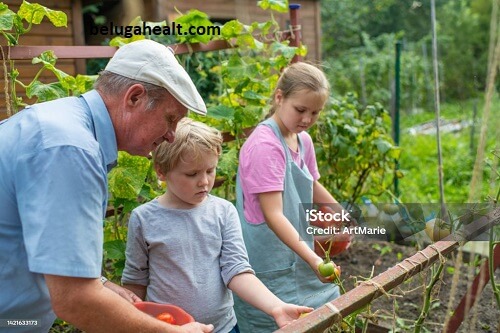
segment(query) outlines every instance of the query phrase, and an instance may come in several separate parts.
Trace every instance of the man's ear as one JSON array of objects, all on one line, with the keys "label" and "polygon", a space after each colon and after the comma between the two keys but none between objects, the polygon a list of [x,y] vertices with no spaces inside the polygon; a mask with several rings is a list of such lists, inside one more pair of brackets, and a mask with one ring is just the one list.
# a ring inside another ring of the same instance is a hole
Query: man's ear
[{"label": "man's ear", "polygon": [[127,90],[124,97],[126,101],[127,106],[134,107],[138,106],[142,103],[146,103],[147,99],[147,92],[143,85],[141,84],[135,84],[131,86],[127,89]]}]

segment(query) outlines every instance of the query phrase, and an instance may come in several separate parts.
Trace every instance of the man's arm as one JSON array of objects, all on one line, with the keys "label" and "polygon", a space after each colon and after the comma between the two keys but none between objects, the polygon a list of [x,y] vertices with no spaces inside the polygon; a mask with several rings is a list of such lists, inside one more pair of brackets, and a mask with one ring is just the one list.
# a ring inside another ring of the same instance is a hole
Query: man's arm
[{"label": "man's arm", "polygon": [[104,287],[99,279],[65,277],[45,274],[45,279],[50,293],[53,310],[58,317],[73,324],[80,329],[89,332],[194,332],[200,333],[213,331],[213,326],[196,323],[183,326],[175,326],[167,324],[148,315],[138,310],[131,304],[114,292]]}]

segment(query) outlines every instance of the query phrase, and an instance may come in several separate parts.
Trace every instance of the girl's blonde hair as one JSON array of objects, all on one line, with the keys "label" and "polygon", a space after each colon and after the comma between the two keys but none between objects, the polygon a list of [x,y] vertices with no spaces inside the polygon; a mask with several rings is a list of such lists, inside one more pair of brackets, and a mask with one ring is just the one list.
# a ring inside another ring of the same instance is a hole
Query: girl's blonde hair
[{"label": "girl's blonde hair", "polygon": [[277,89],[281,90],[282,94],[285,99],[297,92],[304,89],[318,93],[326,100],[329,94],[330,86],[324,72],[314,65],[304,62],[297,62],[285,68],[278,81],[272,97],[271,107],[266,118],[270,117],[275,113],[277,106],[275,100],[275,96]]},{"label": "girl's blonde hair", "polygon": [[164,142],[159,145],[153,153],[153,157],[154,163],[160,170],[164,174],[171,170],[189,153],[189,157],[194,157],[195,159],[202,158],[204,154],[215,154],[220,157],[222,149],[222,143],[223,141],[221,133],[216,129],[208,126],[203,123],[195,121],[189,118],[184,118],[179,121],[175,134],[175,139],[173,143]]}]

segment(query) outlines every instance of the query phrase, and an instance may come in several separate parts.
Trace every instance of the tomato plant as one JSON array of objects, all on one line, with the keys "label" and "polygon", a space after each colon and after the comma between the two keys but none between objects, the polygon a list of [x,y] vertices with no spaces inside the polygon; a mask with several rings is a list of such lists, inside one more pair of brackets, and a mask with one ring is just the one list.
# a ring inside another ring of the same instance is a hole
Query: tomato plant
[{"label": "tomato plant", "polygon": [[400,148],[396,147],[391,136],[391,121],[389,113],[383,106],[377,103],[364,107],[353,93],[334,100],[322,111],[316,125],[309,130],[314,141],[318,164],[318,169],[321,175],[322,183],[333,195],[336,199],[356,203],[361,196],[371,193],[381,193],[392,185],[394,176],[401,177],[402,173],[394,173],[394,164],[400,155]]}]

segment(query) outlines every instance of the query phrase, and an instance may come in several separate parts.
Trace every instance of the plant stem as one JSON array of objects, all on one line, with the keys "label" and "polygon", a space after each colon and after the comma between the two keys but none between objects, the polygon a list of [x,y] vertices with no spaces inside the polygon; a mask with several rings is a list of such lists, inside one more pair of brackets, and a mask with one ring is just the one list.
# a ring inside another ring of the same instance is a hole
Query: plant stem
[{"label": "plant stem", "polygon": [[437,270],[433,275],[429,284],[426,288],[425,292],[424,301],[423,307],[418,319],[416,320],[415,325],[414,333],[419,333],[421,330],[424,322],[428,314],[429,309],[431,304],[431,293],[434,286],[440,278],[441,273],[444,267],[444,261],[441,261]]},{"label": "plant stem", "polygon": [[494,239],[493,234],[494,236],[494,229],[496,228],[492,228],[490,231],[489,248],[489,268],[490,282],[494,293],[497,306],[500,310],[500,291],[496,283],[495,284],[495,280],[494,269],[495,271],[494,262],[494,249],[499,245],[495,245]]}]

